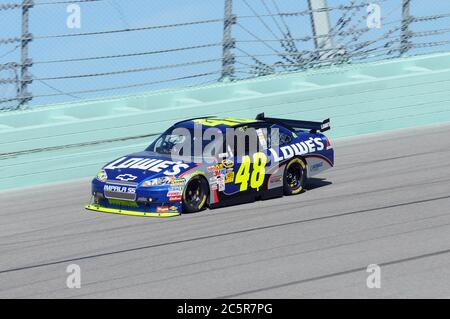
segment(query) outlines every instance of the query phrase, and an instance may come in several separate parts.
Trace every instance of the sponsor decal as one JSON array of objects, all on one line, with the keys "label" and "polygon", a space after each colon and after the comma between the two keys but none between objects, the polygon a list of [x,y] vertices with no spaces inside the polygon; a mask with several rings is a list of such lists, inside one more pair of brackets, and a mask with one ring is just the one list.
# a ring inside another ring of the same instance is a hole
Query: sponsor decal
[{"label": "sponsor decal", "polygon": [[114,205],[124,206],[133,207],[138,207],[138,204],[136,202],[132,201],[121,200],[115,199],[108,199],[108,203]]},{"label": "sponsor decal", "polygon": [[182,192],[180,191],[170,191],[167,193],[167,197],[180,197],[182,194]]},{"label": "sponsor decal", "polygon": [[181,162],[176,162],[164,160],[152,159],[136,157],[122,157],[111,163],[107,165],[104,169],[111,169],[111,170],[128,168],[133,169],[144,170],[153,172],[158,173],[162,173],[167,176],[174,176],[179,174],[190,167],[189,165]]},{"label": "sponsor decal", "polygon": [[159,206],[161,207],[157,207],[157,213],[165,213],[169,212],[169,207],[167,206]]},{"label": "sponsor decal", "polygon": [[207,171],[211,173],[215,171],[216,170],[215,166],[209,166],[208,168],[207,166]]},{"label": "sponsor decal", "polygon": [[273,156],[274,162],[280,162],[284,160],[287,160],[297,155],[303,155],[309,153],[313,153],[317,151],[322,151],[325,147],[321,138],[309,138],[308,140],[301,142],[285,146],[279,148],[279,152],[273,148],[269,149]]},{"label": "sponsor decal", "polygon": [[173,197],[169,197],[169,202],[180,202],[182,200],[182,196],[177,196]]},{"label": "sponsor decal", "polygon": [[178,212],[178,208],[175,206],[171,206],[170,208],[169,206],[169,211],[172,212]]},{"label": "sponsor decal", "polygon": [[311,166],[311,170],[314,171],[318,170],[323,167],[323,162],[319,162]]},{"label": "sponsor decal", "polygon": [[233,161],[228,159],[224,159],[221,164],[222,164],[222,167],[228,169],[232,168],[234,167],[234,163]]},{"label": "sponsor decal", "polygon": [[282,180],[282,175],[271,175],[270,180],[269,178],[269,183],[280,183]]},{"label": "sponsor decal", "polygon": [[133,181],[137,179],[137,177],[133,175],[129,174],[121,174],[116,177],[117,180],[128,181]]},{"label": "sponsor decal", "polygon": [[105,185],[104,187],[104,191],[106,192],[125,193],[130,194],[134,194],[136,190],[134,187],[121,186],[115,185]]},{"label": "sponsor decal", "polygon": [[210,183],[217,183],[217,176],[214,176],[209,179]]},{"label": "sponsor decal", "polygon": [[211,188],[211,190],[215,191],[216,190],[223,191],[225,190],[226,176],[225,174],[220,174],[220,172],[218,173],[221,175],[215,176],[210,178]]},{"label": "sponsor decal", "polygon": [[221,175],[217,177],[216,178],[216,183],[218,186],[218,190],[220,191],[224,191],[225,189],[225,182],[226,178],[225,175]]},{"label": "sponsor decal", "polygon": [[234,172],[228,172],[227,174],[226,172],[225,182],[228,183],[232,183],[234,182],[235,174]]},{"label": "sponsor decal", "polygon": [[180,187],[185,186],[186,182],[187,181],[183,178],[175,178],[171,181],[170,186],[171,188],[176,187]]}]

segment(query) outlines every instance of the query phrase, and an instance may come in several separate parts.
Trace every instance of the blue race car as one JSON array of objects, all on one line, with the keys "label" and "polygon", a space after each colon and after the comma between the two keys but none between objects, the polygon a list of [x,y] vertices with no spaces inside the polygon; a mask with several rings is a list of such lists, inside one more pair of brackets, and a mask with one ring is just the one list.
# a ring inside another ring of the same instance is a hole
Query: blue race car
[{"label": "blue race car", "polygon": [[328,138],[321,133],[330,129],[330,121],[316,122],[271,118],[259,113],[255,120],[245,119],[205,117],[186,120],[175,124],[154,141],[145,151],[124,156],[106,164],[92,181],[92,202],[84,208],[94,211],[130,215],[164,217],[176,216],[182,213],[193,213],[208,208],[251,202],[260,199],[266,199],[302,193],[307,178],[332,167],[334,163],[334,151]]}]

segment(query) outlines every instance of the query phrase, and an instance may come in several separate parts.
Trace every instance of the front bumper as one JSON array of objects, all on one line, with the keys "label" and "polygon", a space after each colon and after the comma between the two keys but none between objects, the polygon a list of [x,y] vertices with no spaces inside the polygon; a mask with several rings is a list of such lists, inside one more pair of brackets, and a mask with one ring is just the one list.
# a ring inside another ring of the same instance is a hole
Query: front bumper
[{"label": "front bumper", "polygon": [[[140,188],[135,185],[130,185],[108,182],[104,183],[94,179],[92,182],[92,190],[93,200],[89,205],[85,206],[86,209],[92,211],[133,216],[154,217],[171,217],[181,215],[182,210],[181,195],[179,198],[167,197],[171,186],[160,186]],[[112,184],[117,192],[111,192],[111,187],[107,190],[105,186],[111,186]]]}]

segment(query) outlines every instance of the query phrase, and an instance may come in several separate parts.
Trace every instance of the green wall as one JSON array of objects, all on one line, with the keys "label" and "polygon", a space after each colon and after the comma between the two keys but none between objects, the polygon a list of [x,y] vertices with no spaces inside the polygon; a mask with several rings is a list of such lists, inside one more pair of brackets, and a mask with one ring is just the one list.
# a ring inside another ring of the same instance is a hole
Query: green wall
[{"label": "green wall", "polygon": [[330,117],[332,126],[331,137],[336,138],[436,123],[450,121],[450,52],[363,64],[341,66],[283,75],[269,76],[252,80],[194,88],[156,92],[148,94],[41,107],[29,110],[0,113],[0,190],[30,186],[43,183],[56,182],[91,176],[106,162],[123,154],[143,149],[151,140],[153,135],[161,132],[175,122],[187,118],[209,115],[253,118],[262,111],[271,116],[312,120],[321,120]]}]

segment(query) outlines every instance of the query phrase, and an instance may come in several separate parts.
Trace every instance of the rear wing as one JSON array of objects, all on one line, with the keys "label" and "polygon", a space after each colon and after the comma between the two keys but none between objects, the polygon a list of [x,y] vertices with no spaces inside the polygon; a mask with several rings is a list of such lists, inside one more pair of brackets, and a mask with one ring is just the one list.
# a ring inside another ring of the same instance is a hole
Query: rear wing
[{"label": "rear wing", "polygon": [[321,122],[306,121],[286,119],[272,118],[265,117],[265,113],[257,114],[256,120],[264,121],[268,123],[278,124],[286,127],[294,131],[296,129],[304,129],[309,130],[313,133],[318,132],[316,131],[324,132],[331,129],[330,122],[329,118]]}]

